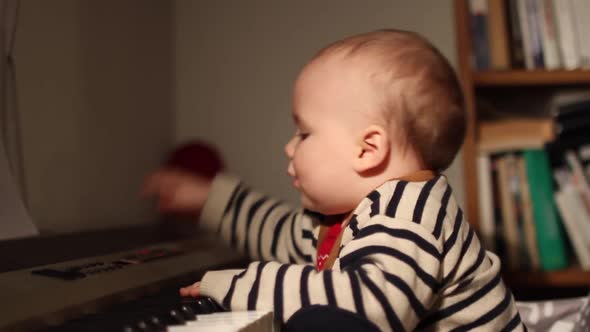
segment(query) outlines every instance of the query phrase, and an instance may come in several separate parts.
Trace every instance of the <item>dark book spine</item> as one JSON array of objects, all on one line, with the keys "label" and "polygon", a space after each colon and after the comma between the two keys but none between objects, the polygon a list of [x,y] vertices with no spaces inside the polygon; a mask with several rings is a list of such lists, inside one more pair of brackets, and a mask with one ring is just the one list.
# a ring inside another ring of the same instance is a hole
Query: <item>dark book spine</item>
[{"label": "dark book spine", "polygon": [[491,67],[489,44],[488,31],[487,3],[480,0],[470,0],[470,18],[472,42],[473,60],[473,65],[476,70],[486,70]]},{"label": "dark book spine", "polygon": [[539,17],[539,9],[536,0],[527,0],[526,5],[527,12],[529,25],[531,46],[533,58],[534,66],[536,68],[545,68],[542,40],[541,33],[541,29]]},{"label": "dark book spine", "polygon": [[509,45],[510,53],[511,67],[517,69],[525,67],[524,50],[522,31],[520,25],[517,8],[517,0],[507,0],[508,4],[506,7],[508,20],[509,30]]},{"label": "dark book spine", "polygon": [[503,259],[503,263],[506,263],[507,259],[507,252],[506,245],[504,237],[504,223],[502,219],[502,210],[500,202],[500,195],[498,167],[498,155],[492,156],[491,165],[492,188],[493,202],[494,217],[495,229],[496,229],[494,234],[495,238],[495,242],[496,254]]},{"label": "dark book spine", "polygon": [[558,119],[571,117],[578,116],[590,116],[590,99],[584,100],[562,105],[558,107],[554,116]]}]

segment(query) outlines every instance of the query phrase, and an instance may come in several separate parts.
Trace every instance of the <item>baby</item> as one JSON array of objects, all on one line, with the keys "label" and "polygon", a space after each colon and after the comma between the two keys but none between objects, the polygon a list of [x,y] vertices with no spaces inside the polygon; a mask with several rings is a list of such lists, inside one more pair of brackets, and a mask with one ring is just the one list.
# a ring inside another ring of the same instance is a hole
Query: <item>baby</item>
[{"label": "baby", "polygon": [[449,63],[430,43],[415,33],[396,30],[382,30],[350,37],[330,45],[318,53],[303,69],[296,81],[293,96],[293,117],[298,131],[285,147],[289,160],[288,173],[300,195],[304,210],[294,210],[287,205],[254,192],[229,175],[219,175],[211,182],[201,178],[167,170],[156,173],[146,183],[147,192],[159,195],[161,209],[171,211],[201,210],[200,225],[219,234],[223,239],[256,261],[243,270],[212,271],[205,274],[201,282],[182,289],[181,295],[208,295],[230,310],[270,309],[284,322],[304,307],[317,305],[340,308],[371,322],[381,330],[401,331],[418,329],[439,330],[524,330],[511,293],[501,281],[499,257],[484,250],[454,198],[446,178],[440,173],[450,165],[463,141],[465,129],[465,113],[460,85]]}]

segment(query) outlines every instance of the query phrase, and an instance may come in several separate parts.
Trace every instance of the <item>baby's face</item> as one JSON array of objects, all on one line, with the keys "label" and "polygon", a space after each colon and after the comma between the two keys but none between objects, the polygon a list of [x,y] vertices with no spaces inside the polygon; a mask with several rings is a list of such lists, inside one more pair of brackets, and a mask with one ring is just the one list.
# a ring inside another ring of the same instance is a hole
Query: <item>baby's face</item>
[{"label": "baby's face", "polygon": [[293,185],[301,194],[302,203],[307,209],[329,215],[351,212],[363,197],[365,193],[359,193],[356,183],[362,179],[353,169],[353,161],[361,151],[356,133],[367,124],[359,108],[364,107],[367,98],[359,84],[355,72],[344,68],[341,62],[328,60],[308,65],[303,71],[296,82],[293,99],[293,115],[297,129],[296,133],[286,146],[285,150],[290,160],[287,173],[293,178]]}]

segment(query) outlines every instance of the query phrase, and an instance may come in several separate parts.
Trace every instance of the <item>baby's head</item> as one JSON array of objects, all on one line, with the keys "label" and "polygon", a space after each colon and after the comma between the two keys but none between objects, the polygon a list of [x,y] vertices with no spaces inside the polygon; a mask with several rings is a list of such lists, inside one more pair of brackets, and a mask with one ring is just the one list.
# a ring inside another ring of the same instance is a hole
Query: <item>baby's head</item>
[{"label": "baby's head", "polygon": [[440,172],[447,168],[455,157],[463,141],[465,130],[465,113],[460,85],[450,64],[429,42],[415,33],[396,30],[382,30],[350,37],[332,44],[323,49],[304,67],[295,84],[293,99],[293,114],[298,131],[285,148],[290,160],[288,172],[294,178],[294,186],[301,192],[303,205],[311,210],[330,215],[350,212],[368,193],[387,180],[404,176],[423,169]]}]

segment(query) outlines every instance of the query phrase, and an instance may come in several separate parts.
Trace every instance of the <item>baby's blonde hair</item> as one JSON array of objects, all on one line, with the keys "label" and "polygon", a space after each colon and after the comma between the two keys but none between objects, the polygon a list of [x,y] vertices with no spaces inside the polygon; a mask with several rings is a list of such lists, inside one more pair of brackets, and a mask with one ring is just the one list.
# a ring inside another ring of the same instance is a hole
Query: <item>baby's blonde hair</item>
[{"label": "baby's blonde hair", "polygon": [[369,77],[377,93],[380,117],[391,128],[396,128],[400,133],[392,133],[397,139],[401,139],[404,145],[414,149],[428,168],[437,171],[441,171],[449,167],[461,146],[465,135],[466,117],[462,92],[460,85],[453,69],[445,57],[430,43],[417,33],[399,30],[381,30],[353,36],[336,42],[324,48],[314,57],[315,61],[331,55],[341,55],[345,57],[358,57],[369,60]]}]

